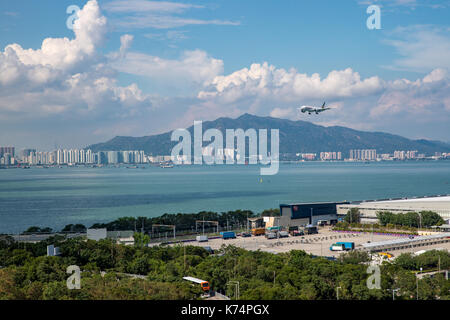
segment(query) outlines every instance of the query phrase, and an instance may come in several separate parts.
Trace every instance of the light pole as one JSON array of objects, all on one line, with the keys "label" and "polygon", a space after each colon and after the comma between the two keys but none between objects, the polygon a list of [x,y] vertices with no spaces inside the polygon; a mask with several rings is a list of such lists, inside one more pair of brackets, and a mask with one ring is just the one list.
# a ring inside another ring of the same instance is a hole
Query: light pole
[{"label": "light pole", "polygon": [[[419,300],[419,277],[417,275],[418,272],[416,272],[416,300]],[[422,272],[422,267],[420,267],[420,272]]]},{"label": "light pole", "polygon": [[399,291],[399,288],[395,289],[392,289],[392,298],[394,302],[395,300],[395,292]]},{"label": "light pole", "polygon": [[418,294],[419,296],[418,289],[418,277],[416,273],[416,300],[418,300]]},{"label": "light pole", "polygon": [[226,284],[229,285],[234,285],[235,287],[235,297],[237,301],[239,298],[239,281],[230,281]]},{"label": "light pole", "polygon": [[374,231],[374,227],[372,223],[372,231],[371,238],[371,242],[373,242]]},{"label": "light pole", "polygon": [[419,230],[422,229],[422,219],[421,212],[417,213],[419,214]]},{"label": "light pole", "polygon": [[339,289],[341,289],[340,285],[339,287],[335,288],[337,289],[337,300],[339,300]]}]

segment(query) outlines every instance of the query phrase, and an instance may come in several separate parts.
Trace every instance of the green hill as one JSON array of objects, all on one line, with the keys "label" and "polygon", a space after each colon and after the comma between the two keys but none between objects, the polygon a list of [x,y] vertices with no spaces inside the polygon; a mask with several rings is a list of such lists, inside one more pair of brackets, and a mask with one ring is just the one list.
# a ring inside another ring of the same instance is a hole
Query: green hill
[{"label": "green hill", "polygon": [[[295,121],[269,117],[262,117],[246,114],[235,119],[227,118],[219,118],[213,121],[203,121],[203,132],[210,128],[219,129],[225,135],[225,129],[236,129],[241,128],[245,130],[250,128],[259,129],[279,129],[280,139],[280,154],[290,154],[311,152],[315,153],[325,151],[341,151],[346,158],[350,149],[376,149],[378,153],[392,153],[396,150],[416,150],[420,153],[431,154],[435,152],[450,152],[450,145],[441,141],[419,140],[411,140],[400,136],[382,132],[371,132],[361,131],[339,126],[325,127],[301,120]],[[170,141],[171,132],[161,134],[141,137],[134,137],[118,136],[106,142],[93,145],[86,147],[96,151],[144,150],[148,155],[169,155],[176,142]],[[193,134],[193,125],[187,129]]]}]

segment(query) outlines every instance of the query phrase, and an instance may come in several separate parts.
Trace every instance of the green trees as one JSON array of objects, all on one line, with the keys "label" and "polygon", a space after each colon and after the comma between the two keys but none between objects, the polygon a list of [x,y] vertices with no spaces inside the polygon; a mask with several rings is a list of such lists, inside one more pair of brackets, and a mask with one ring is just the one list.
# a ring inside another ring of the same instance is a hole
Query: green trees
[{"label": "green trees", "polygon": [[360,223],[361,217],[359,216],[361,216],[358,208],[351,208],[347,213],[345,217],[344,216],[344,221],[346,221],[348,223]]},{"label": "green trees", "polygon": [[370,261],[370,258],[368,253],[364,251],[350,251],[348,252],[342,253],[340,257],[340,261],[343,263],[350,264],[357,264]]},{"label": "green trees", "polygon": [[150,244],[150,236],[143,233],[135,232],[133,238],[134,236],[134,246],[140,248],[146,247],[149,242]]},{"label": "green trees", "polygon": [[[381,289],[368,289],[366,283],[368,277],[367,268],[368,255],[361,252],[348,252],[337,261],[314,257],[300,250],[294,250],[287,253],[275,254],[259,251],[248,251],[232,246],[223,246],[219,251],[220,255],[210,255],[204,248],[193,246],[158,246],[152,247],[119,245],[107,240],[87,241],[81,239],[55,240],[56,245],[60,247],[62,255],[57,257],[45,257],[45,243],[27,244],[25,249],[12,242],[0,242],[0,264],[5,267],[0,270],[0,299],[197,299],[201,293],[201,288],[183,280],[183,276],[193,276],[209,281],[213,289],[234,297],[234,288],[229,281],[239,281],[241,299],[336,299],[339,289],[339,299],[392,299],[392,290],[397,288],[396,299],[415,299],[417,294],[415,273],[421,267],[425,270],[448,269],[450,265],[450,254],[445,251],[430,251],[418,256],[402,254],[393,262],[385,262],[381,267]],[[419,299],[450,299],[450,281],[437,274],[433,279],[427,278],[418,281]],[[65,282],[68,276],[65,269],[70,265],[78,265],[82,271],[81,290],[67,290]],[[133,278],[126,274],[141,275],[145,277]],[[100,271],[107,272],[101,276]]]},{"label": "green trees", "polygon": [[[137,228],[143,228],[145,232],[152,231],[152,224],[175,225],[177,231],[191,231],[197,220],[214,221],[218,221],[220,226],[233,225],[239,224],[242,225],[246,224],[247,218],[257,216],[251,210],[236,210],[221,213],[206,211],[195,213],[191,213],[163,214],[162,216],[150,218],[142,217],[135,218],[133,217],[123,217],[108,223],[98,223],[93,225],[92,228],[106,228],[110,231],[121,230],[134,230]],[[270,209],[275,212],[277,209]]]},{"label": "green trees", "polygon": [[437,212],[429,211],[422,211],[418,213],[421,215],[422,222],[422,226],[425,227],[429,227],[435,225],[442,225],[444,222],[443,218],[436,213]]},{"label": "green trees", "polygon": [[48,233],[52,232],[52,229],[48,227],[46,227],[42,228],[37,226],[31,226],[33,227],[29,227],[24,233],[24,234],[31,233]]},{"label": "green trees", "polygon": [[377,212],[377,216],[379,220],[381,225],[385,226],[390,224],[392,225],[414,227],[414,228],[423,227],[430,227],[436,225],[440,225],[444,223],[444,219],[435,212],[429,211],[422,211],[418,213],[414,212],[400,213],[395,214],[391,212],[383,211],[385,212]]},{"label": "green trees", "polygon": [[65,232],[86,232],[86,228],[87,229],[83,224],[68,224],[60,231]]},{"label": "green trees", "polygon": [[280,216],[280,209],[278,208],[274,209],[268,209],[264,210],[261,214],[262,217],[269,216]]}]

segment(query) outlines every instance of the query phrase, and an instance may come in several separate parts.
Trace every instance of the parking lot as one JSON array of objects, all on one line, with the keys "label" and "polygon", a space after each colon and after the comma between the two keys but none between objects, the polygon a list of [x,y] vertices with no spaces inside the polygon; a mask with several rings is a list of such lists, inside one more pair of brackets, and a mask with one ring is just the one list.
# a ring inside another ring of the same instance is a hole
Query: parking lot
[{"label": "parking lot", "polygon": [[214,250],[218,249],[223,245],[234,245],[249,250],[258,250],[276,253],[287,252],[291,250],[303,250],[308,253],[319,256],[339,256],[342,252],[334,251],[330,251],[330,246],[336,242],[355,242],[355,249],[360,248],[362,243],[380,241],[399,238],[398,236],[373,234],[367,233],[356,233],[331,231],[329,227],[324,227],[319,229],[319,234],[309,235],[275,239],[267,239],[263,236],[241,237],[238,236],[236,239],[210,239],[206,242],[190,242],[185,244],[204,247],[209,246]]}]

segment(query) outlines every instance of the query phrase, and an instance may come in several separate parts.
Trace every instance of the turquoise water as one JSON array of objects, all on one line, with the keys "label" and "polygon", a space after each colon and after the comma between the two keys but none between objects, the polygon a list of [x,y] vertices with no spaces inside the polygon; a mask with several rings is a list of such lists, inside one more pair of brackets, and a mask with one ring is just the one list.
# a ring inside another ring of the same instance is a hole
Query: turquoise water
[{"label": "turquoise water", "polygon": [[122,216],[157,216],[164,213],[195,212],[206,210],[218,212],[239,209],[248,209],[259,212],[265,209],[278,207],[279,203],[294,202],[359,200],[420,196],[440,194],[450,194],[450,161],[430,161],[426,162],[336,163],[315,162],[296,164],[282,164],[276,176],[259,176],[259,167],[250,165],[192,166],[183,166],[167,169],[149,166],[145,169],[111,168],[41,168],[0,170],[0,232],[21,232],[33,225],[51,227],[57,230],[70,223],[82,223],[89,227],[94,223],[110,221]]}]

